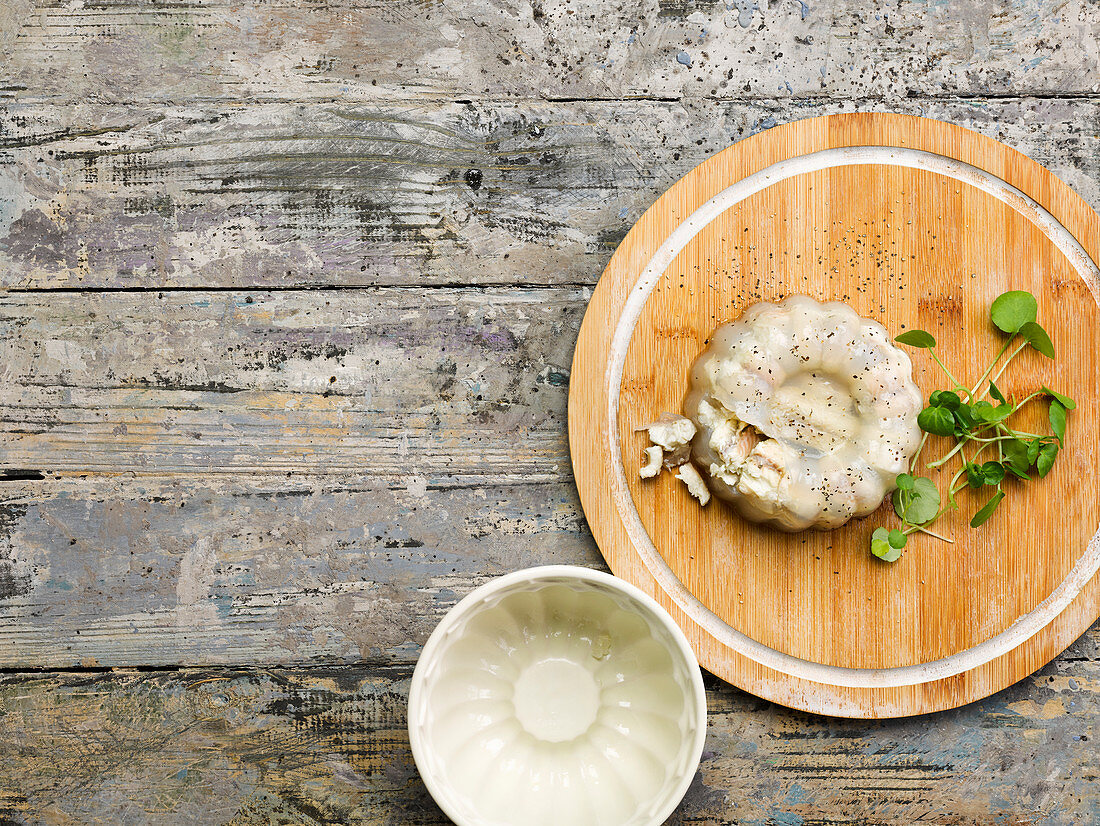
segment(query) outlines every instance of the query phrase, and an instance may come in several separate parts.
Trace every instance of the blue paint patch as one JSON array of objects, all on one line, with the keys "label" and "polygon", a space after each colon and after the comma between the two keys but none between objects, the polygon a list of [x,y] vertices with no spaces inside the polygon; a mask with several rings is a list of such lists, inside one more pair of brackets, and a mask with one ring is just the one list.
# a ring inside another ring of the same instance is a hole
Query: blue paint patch
[{"label": "blue paint patch", "polygon": [[803,826],[804,822],[803,817],[795,813],[789,812],[774,812],[768,822],[772,824],[782,824],[785,826]]},{"label": "blue paint patch", "polygon": [[809,14],[810,8],[808,4],[805,0],[792,0],[800,5],[800,9],[801,19],[805,20]]},{"label": "blue paint patch", "polygon": [[232,597],[228,596],[220,596],[214,599],[214,602],[218,616],[222,619],[227,619],[231,613],[232,607]]},{"label": "blue paint patch", "polygon": [[768,116],[757,122],[753,128],[754,133],[755,132],[761,131],[775,127],[777,123],[774,117]]},{"label": "blue paint patch", "polygon": [[179,770],[173,777],[178,780],[182,780],[186,779],[188,773],[188,769],[186,767]]},{"label": "blue paint patch", "polygon": [[67,591],[72,590],[73,586],[69,583],[64,581],[51,579],[46,584],[47,587]]},{"label": "blue paint patch", "polygon": [[408,657],[414,657],[418,655],[421,649],[420,645],[410,640],[407,640],[399,645],[392,647],[386,650],[393,655],[398,656],[403,658]]},{"label": "blue paint patch", "polygon": [[622,207],[619,211],[618,216],[621,220],[628,216],[628,207]]},{"label": "blue paint patch", "polygon": [[759,4],[754,0],[750,5],[749,0],[734,0],[734,5],[739,12],[738,17],[738,24],[743,28],[748,28],[752,23],[753,13],[760,10]]},{"label": "blue paint patch", "polygon": [[784,798],[786,803],[794,804],[798,804],[806,802],[805,793],[800,784],[795,783],[788,791]]},{"label": "blue paint patch", "polygon": [[677,55],[676,59],[678,63],[688,67],[692,66],[692,59],[690,55],[685,51],[680,51]]},{"label": "blue paint patch", "polygon": [[626,42],[629,45],[633,45],[636,40],[636,36],[633,32],[632,34],[630,34]]}]

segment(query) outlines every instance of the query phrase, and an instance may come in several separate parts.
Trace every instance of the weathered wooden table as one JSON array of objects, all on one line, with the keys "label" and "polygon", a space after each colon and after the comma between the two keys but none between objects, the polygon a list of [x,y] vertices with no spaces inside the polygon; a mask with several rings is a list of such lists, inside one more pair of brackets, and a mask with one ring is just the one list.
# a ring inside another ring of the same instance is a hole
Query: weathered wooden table
[{"label": "weathered wooden table", "polygon": [[[407,683],[420,645],[446,608],[488,576],[544,562],[602,565],[579,508],[567,458],[565,410],[571,353],[588,293],[625,230],[661,191],[715,150],[779,122],[830,112],[886,108],[951,120],[1011,143],[1060,174],[1095,207],[1100,205],[1100,8],[1094,1],[825,3],[521,1],[5,0],[0,9],[0,662],[0,823],[445,823],[412,766],[404,726]],[[698,776],[673,822],[703,824],[1100,823],[1100,626],[1056,661],[1013,689],[948,714],[875,723],[816,718],[772,706],[711,679],[709,739]]]}]

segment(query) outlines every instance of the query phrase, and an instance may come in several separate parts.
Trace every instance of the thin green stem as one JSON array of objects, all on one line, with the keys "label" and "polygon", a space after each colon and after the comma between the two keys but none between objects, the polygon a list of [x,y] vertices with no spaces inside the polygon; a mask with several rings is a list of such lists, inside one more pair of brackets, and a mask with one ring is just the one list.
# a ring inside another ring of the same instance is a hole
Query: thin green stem
[{"label": "thin green stem", "polygon": [[925,432],[920,442],[917,450],[911,460],[909,465],[911,473],[915,468],[916,470],[918,460],[923,449],[927,441],[929,436],[928,432]]},{"label": "thin green stem", "polygon": [[948,543],[954,544],[954,540],[923,527],[918,526],[916,531],[927,534]]},{"label": "thin green stem", "polygon": [[1005,434],[1012,438],[1045,438],[1041,435],[1022,431],[1017,431],[1000,422],[1001,423],[997,423],[997,428],[1005,432]]},{"label": "thin green stem", "polygon": [[971,460],[966,455],[966,451],[961,448],[959,452],[962,463],[959,469],[954,476],[948,486],[950,500],[954,503],[955,492],[953,490],[955,482],[966,473],[966,469],[969,465]]},{"label": "thin green stem", "polygon": [[969,441],[971,437],[965,437],[965,438],[957,442],[956,446],[950,451],[938,460],[927,464],[926,467],[931,469],[940,467],[950,459],[954,455],[961,450],[966,441]]},{"label": "thin green stem", "polygon": [[[927,534],[946,542],[954,544],[954,540],[937,533],[924,526],[916,525],[910,525],[902,530],[902,534],[909,535],[919,532]],[[941,515],[946,509],[939,512],[928,524],[929,524]]]},{"label": "thin green stem", "polygon": [[990,444],[1007,440],[1012,440],[1022,436],[1028,438],[1044,438],[1034,434],[1013,431],[1014,435],[1004,435],[987,438],[972,436],[968,438],[971,441]]},{"label": "thin green stem", "polygon": [[[1004,362],[996,374],[991,381],[995,383],[999,380],[1005,369],[1015,356],[1025,348],[1028,346],[1028,342],[1024,341],[1009,356]],[[1011,337],[1008,341],[1012,341]],[[1008,342],[1006,342],[1007,347]]]},{"label": "thin green stem", "polygon": [[[1002,446],[1000,442],[997,442],[998,460],[999,463],[1003,463],[1004,457]],[[1003,478],[997,485],[997,490],[1000,491],[1002,490]]]},{"label": "thin green stem", "polygon": [[959,381],[942,362],[936,354],[934,348],[929,348],[929,352],[935,362],[952,382],[957,387],[965,389],[963,385]]},{"label": "thin green stem", "polygon": [[1036,398],[1047,395],[1042,391],[1036,391],[1025,398],[1015,406],[1012,412],[1013,414],[1023,408],[1027,403]]},{"label": "thin green stem", "polygon": [[[975,395],[991,372],[996,365],[998,361],[1008,348],[1014,336],[1012,336],[1005,342],[981,377],[974,386],[973,390],[969,391],[969,398],[974,401]],[[994,383],[997,381],[994,378]]]}]

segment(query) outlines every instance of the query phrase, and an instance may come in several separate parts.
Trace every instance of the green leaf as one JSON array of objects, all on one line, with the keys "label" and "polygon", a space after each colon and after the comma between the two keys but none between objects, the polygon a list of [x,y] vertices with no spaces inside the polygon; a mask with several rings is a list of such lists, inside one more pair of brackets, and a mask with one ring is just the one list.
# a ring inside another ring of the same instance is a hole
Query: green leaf
[{"label": "green leaf", "polygon": [[981,473],[986,484],[993,485],[999,484],[1004,479],[1005,473],[1005,469],[1001,463],[994,461],[988,461],[981,466]]},{"label": "green leaf", "polygon": [[980,466],[969,462],[966,467],[967,480],[970,487],[975,489],[985,485],[997,485],[1004,479],[1005,469],[999,462],[989,461]]},{"label": "green leaf", "polygon": [[1075,402],[1070,398],[1055,391],[1043,385],[1041,388],[1043,392],[1057,400],[1061,404],[1068,410],[1073,410],[1076,406]]},{"label": "green leaf", "polygon": [[1027,461],[1027,444],[1019,439],[1010,439],[1002,442],[1002,452],[1008,464],[1016,465],[1021,469],[1025,469],[1030,465]]},{"label": "green leaf", "polygon": [[920,348],[931,348],[936,346],[936,340],[932,335],[922,330],[914,329],[901,334],[895,338],[896,342]]},{"label": "green leaf", "polygon": [[972,463],[967,463],[965,470],[966,472],[968,485],[973,489],[978,488],[985,484],[985,478],[981,468]]},{"label": "green leaf", "polygon": [[971,527],[978,527],[990,518],[1005,495],[1003,491],[998,490],[974,516],[970,522]]},{"label": "green leaf", "polygon": [[1021,327],[1019,332],[1027,341],[1032,347],[1045,356],[1052,359],[1055,357],[1053,345],[1046,331],[1038,324],[1034,322],[1028,322]]},{"label": "green leaf", "polygon": [[990,394],[993,398],[1002,403],[1006,403],[1006,399],[994,382],[990,381]]},{"label": "green leaf", "polygon": [[894,562],[901,556],[901,549],[893,547],[889,541],[890,533],[884,528],[879,527],[873,532],[871,542],[871,551],[873,555],[886,562]]},{"label": "green leaf", "polygon": [[973,428],[976,422],[972,407],[968,403],[963,403],[957,408],[951,412],[959,424],[957,431],[965,432]]},{"label": "green leaf", "polygon": [[891,547],[899,550],[905,547],[907,540],[907,536],[901,531],[897,529],[892,529],[889,533],[888,541]]},{"label": "green leaf", "polygon": [[1033,465],[1036,461],[1040,451],[1041,444],[1042,444],[1040,439],[1032,439],[1027,444],[1027,460],[1029,466]]},{"label": "green leaf", "polygon": [[1066,429],[1066,408],[1056,399],[1050,403],[1048,414],[1049,421],[1053,432],[1059,442],[1064,444],[1064,440]]},{"label": "green leaf", "polygon": [[955,392],[948,390],[942,391],[934,391],[930,396],[930,405],[935,406],[942,407],[950,411],[957,409],[961,403],[961,399]]},{"label": "green leaf", "polygon": [[1066,409],[1056,399],[1050,403],[1048,414],[1049,421],[1053,432],[1060,443],[1064,444],[1066,428]]},{"label": "green leaf", "polygon": [[905,507],[911,498],[911,491],[907,491],[900,489],[896,489],[893,493],[891,499],[896,515],[900,518],[904,518]]},{"label": "green leaf", "polygon": [[972,407],[972,412],[974,417],[988,423],[993,423],[1001,421],[1011,414],[1013,410],[1012,406],[1006,402],[995,407],[987,401],[983,400],[975,403]]},{"label": "green leaf", "polygon": [[902,473],[897,476],[895,481],[896,487],[902,490],[911,491],[914,485],[914,477],[907,473]]},{"label": "green leaf", "polygon": [[1020,478],[1028,478],[1025,473],[1031,465],[1028,456],[1028,445],[1019,439],[1013,439],[1002,442],[1002,449],[1005,460],[1005,468]]},{"label": "green leaf", "polygon": [[935,435],[946,436],[952,435],[955,429],[955,422],[951,412],[942,407],[934,406],[923,409],[917,419],[918,425],[924,430]]},{"label": "green leaf", "polygon": [[1052,442],[1048,442],[1041,447],[1036,464],[1036,469],[1039,476],[1044,477],[1051,469],[1059,451],[1058,443]]},{"label": "green leaf", "polygon": [[895,491],[894,496],[894,502],[895,511],[902,520],[908,524],[915,525],[922,525],[934,519],[939,514],[940,494],[933,481],[924,477],[914,477],[913,489],[909,492]]},{"label": "green leaf", "polygon": [[1007,333],[1013,334],[1019,331],[1025,324],[1035,321],[1037,316],[1037,301],[1031,293],[1024,291],[1009,291],[1001,295],[991,303],[990,316],[992,321],[998,328]]}]

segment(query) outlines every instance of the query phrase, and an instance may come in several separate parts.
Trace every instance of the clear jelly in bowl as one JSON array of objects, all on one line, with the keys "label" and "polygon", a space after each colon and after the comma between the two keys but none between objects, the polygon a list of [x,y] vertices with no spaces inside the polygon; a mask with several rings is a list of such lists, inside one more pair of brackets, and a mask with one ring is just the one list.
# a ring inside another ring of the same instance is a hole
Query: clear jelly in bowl
[{"label": "clear jelly in bowl", "polygon": [[455,606],[429,638],[414,672],[409,701],[409,730],[414,759],[430,792],[449,817],[461,826],[653,826],[663,823],[682,798],[698,766],[706,727],[706,704],[699,668],[687,640],[666,612],[642,591],[613,576],[579,567],[551,566],[512,573],[480,587]]}]

